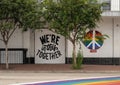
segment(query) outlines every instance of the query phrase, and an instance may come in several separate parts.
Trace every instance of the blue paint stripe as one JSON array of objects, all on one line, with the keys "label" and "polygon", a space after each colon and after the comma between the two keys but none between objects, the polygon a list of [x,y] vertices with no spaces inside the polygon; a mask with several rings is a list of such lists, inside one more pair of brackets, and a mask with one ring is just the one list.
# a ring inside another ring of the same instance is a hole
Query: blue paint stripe
[{"label": "blue paint stripe", "polygon": [[84,79],[70,80],[61,81],[49,82],[42,83],[28,84],[24,84],[27,85],[67,85],[78,84],[82,83],[80,84],[85,83],[98,82],[103,81],[107,81],[116,80],[120,80],[120,77],[109,77],[105,78],[98,78],[88,79]]}]

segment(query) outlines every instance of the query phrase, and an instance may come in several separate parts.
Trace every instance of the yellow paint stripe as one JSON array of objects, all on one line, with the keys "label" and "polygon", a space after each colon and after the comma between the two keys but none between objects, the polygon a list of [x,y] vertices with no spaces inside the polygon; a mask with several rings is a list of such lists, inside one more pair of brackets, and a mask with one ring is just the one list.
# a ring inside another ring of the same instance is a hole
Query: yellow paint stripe
[{"label": "yellow paint stripe", "polygon": [[112,84],[116,83],[120,83],[120,80],[112,80],[110,81],[106,81],[94,82],[85,83],[77,84],[72,84],[75,85],[106,85],[111,83]]}]

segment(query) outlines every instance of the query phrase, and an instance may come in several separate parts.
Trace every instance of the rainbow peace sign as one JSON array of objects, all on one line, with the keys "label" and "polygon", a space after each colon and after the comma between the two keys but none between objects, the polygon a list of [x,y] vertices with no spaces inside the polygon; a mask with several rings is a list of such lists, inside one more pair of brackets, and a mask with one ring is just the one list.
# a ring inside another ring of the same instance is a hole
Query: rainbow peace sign
[{"label": "rainbow peace sign", "polygon": [[103,36],[102,38],[103,35],[99,32],[95,30],[90,30],[92,31],[87,32],[84,38],[83,42],[85,46],[89,49],[90,49],[90,52],[96,52],[96,50],[100,48],[103,44]]}]

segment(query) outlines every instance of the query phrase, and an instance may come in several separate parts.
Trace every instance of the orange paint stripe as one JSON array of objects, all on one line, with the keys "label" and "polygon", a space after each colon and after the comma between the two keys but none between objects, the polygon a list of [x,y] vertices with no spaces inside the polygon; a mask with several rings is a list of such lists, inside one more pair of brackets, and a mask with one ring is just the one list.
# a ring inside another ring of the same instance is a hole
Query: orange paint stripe
[{"label": "orange paint stripe", "polygon": [[120,80],[112,80],[110,81],[106,81],[94,82],[84,83],[82,84],[83,83],[79,84],[73,84],[76,85],[120,85]]}]

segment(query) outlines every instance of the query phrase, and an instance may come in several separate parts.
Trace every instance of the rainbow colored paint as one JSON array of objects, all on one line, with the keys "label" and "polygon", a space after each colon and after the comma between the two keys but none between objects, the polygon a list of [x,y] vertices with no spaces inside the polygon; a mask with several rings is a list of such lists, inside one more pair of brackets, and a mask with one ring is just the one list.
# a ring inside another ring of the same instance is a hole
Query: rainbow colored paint
[{"label": "rainbow colored paint", "polygon": [[95,30],[90,30],[92,31],[87,32],[84,38],[84,41],[83,42],[86,47],[92,51],[92,50],[96,50],[100,48],[103,44],[103,36],[102,38],[103,35],[99,32]]},{"label": "rainbow colored paint", "polygon": [[23,85],[120,85],[120,77],[108,77],[106,78],[98,78],[88,79],[84,79],[70,80],[61,81],[47,82],[40,83],[26,84]]}]

